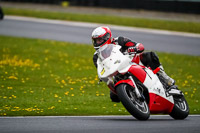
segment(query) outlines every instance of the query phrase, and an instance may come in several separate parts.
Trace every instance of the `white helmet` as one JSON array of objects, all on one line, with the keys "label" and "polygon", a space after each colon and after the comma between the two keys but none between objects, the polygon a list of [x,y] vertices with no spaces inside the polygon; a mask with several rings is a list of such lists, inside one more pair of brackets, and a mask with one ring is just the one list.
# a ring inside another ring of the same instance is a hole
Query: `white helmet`
[{"label": "white helmet", "polygon": [[111,31],[108,27],[100,26],[93,30],[92,35],[92,41],[93,45],[96,50],[100,47],[106,44],[110,44],[111,42],[112,35]]}]

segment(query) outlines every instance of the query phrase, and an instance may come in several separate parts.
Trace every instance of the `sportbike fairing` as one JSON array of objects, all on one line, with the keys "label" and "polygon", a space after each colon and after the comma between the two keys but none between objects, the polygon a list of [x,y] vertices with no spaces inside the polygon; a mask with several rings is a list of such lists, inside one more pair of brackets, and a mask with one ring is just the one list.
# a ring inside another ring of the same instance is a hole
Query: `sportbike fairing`
[{"label": "sportbike fairing", "polygon": [[128,58],[130,57],[124,55],[124,54],[120,52],[121,46],[112,44],[108,44],[110,45],[106,45],[98,49],[100,50],[96,51],[98,52],[98,57],[99,57],[97,61],[98,71],[98,75],[101,79],[113,76],[114,73],[118,72],[120,73],[127,72],[130,67],[133,63],[131,62],[131,58]]},{"label": "sportbike fairing", "polygon": [[99,48],[99,54],[98,52],[100,59],[101,57],[102,62],[104,60],[110,56],[113,49],[113,45],[108,45],[106,46],[107,45],[103,46],[100,50]]}]

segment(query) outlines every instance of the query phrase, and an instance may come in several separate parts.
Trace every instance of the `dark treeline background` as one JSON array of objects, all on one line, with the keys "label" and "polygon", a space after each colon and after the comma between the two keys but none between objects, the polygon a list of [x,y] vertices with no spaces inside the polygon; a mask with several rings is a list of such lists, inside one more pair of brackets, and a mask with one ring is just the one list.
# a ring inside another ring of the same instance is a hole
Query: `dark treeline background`
[{"label": "dark treeline background", "polygon": [[59,4],[63,1],[67,1],[71,4],[69,5],[78,6],[84,6],[103,7],[115,8],[132,9],[136,9],[153,10],[171,12],[176,12],[191,13],[195,13],[200,14],[200,0],[2,0],[0,1],[15,2],[19,2],[34,3],[53,4]]}]

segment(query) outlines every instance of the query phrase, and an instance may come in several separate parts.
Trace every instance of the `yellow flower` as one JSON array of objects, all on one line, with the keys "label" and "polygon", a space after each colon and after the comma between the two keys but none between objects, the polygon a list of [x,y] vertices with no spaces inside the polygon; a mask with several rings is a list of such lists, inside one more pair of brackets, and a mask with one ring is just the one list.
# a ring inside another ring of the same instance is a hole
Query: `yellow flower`
[{"label": "yellow flower", "polygon": [[67,64],[70,62],[67,60],[64,62]]},{"label": "yellow flower", "polygon": [[65,95],[68,95],[69,93],[69,91],[65,92]]},{"label": "yellow flower", "polygon": [[98,76],[96,76],[95,79],[97,82],[99,80]]},{"label": "yellow flower", "polygon": [[52,106],[47,109],[54,109],[55,107],[56,106]]},{"label": "yellow flower", "polygon": [[57,98],[59,96],[56,94],[53,96]]},{"label": "yellow flower", "polygon": [[71,94],[72,98],[74,95],[75,94]]},{"label": "yellow flower", "polygon": [[91,84],[95,84],[95,82],[96,81],[92,80],[88,82]]},{"label": "yellow flower", "polygon": [[[5,59],[0,61],[0,65],[4,65],[17,66],[22,67],[23,66],[36,67],[34,68],[39,67],[39,64],[34,64],[32,60],[28,59],[22,60],[23,59],[19,59],[19,57],[15,55],[14,57],[10,58],[9,55],[8,55],[3,58]],[[8,74],[8,72],[5,72],[5,74]]]},{"label": "yellow flower", "polygon": [[49,53],[49,49],[47,49],[45,50],[44,51],[45,54]]},{"label": "yellow flower", "polygon": [[29,112],[30,112],[34,109],[30,108],[26,108],[25,110]]},{"label": "yellow flower", "polygon": [[12,87],[7,87],[7,89],[11,89],[10,90],[14,88]]},{"label": "yellow flower", "polygon": [[81,92],[82,91],[84,87],[82,85],[80,88]]},{"label": "yellow flower", "polygon": [[22,83],[25,83],[25,81],[22,77]]},{"label": "yellow flower", "polygon": [[188,79],[190,79],[194,76],[191,75],[190,74],[187,78]]},{"label": "yellow flower", "polygon": [[12,79],[16,79],[17,81],[18,78],[14,76],[10,76],[7,78]]},{"label": "yellow flower", "polygon": [[64,84],[66,83],[64,80],[60,81]]}]

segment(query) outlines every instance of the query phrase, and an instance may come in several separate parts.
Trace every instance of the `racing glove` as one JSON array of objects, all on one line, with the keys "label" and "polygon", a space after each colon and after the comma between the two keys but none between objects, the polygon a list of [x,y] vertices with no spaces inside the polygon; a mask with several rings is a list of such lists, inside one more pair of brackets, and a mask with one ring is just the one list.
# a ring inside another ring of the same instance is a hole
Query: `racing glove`
[{"label": "racing glove", "polygon": [[144,51],[144,48],[143,44],[139,43],[137,43],[136,46],[132,46],[128,48],[128,52],[131,53],[140,53]]},{"label": "racing glove", "polygon": [[135,47],[129,47],[128,49],[128,53],[136,53],[137,52],[137,48]]}]

